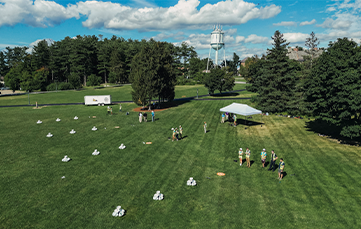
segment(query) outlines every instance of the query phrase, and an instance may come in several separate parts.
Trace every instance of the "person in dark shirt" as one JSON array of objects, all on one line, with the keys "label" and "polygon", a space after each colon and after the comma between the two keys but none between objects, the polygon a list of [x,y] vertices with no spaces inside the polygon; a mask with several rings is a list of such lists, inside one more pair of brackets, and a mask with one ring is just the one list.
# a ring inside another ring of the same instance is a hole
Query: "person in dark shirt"
[{"label": "person in dark shirt", "polygon": [[275,171],[276,167],[277,167],[275,163],[276,163],[276,161],[278,158],[276,154],[275,155],[274,150],[272,150],[270,165],[269,169],[267,170],[273,170],[273,172]]}]

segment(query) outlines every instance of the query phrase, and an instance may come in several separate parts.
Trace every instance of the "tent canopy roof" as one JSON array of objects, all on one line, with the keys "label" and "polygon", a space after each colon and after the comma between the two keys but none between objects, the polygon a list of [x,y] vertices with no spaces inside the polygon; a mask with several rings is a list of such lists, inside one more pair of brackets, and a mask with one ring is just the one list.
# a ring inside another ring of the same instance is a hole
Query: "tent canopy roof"
[{"label": "tent canopy roof", "polygon": [[220,109],[221,112],[226,112],[233,113],[245,116],[257,114],[262,114],[262,111],[255,109],[245,104],[233,103],[229,105]]}]

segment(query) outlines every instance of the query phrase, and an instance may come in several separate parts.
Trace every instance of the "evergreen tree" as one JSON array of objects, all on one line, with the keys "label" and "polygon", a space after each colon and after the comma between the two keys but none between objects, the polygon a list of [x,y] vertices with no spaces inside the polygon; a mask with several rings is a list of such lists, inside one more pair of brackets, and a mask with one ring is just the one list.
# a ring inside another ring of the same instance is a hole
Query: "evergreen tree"
[{"label": "evergreen tree", "polygon": [[331,127],[338,130],[340,135],[351,138],[360,138],[361,134],[361,124],[360,120],[361,108],[361,55],[361,47],[355,42],[347,38],[339,39],[335,42],[329,44],[329,48],[318,59],[311,71],[310,76],[307,81],[305,86],[306,90],[305,94],[309,109],[311,110],[316,118],[327,123]]},{"label": "evergreen tree", "polygon": [[300,68],[300,66],[296,64],[286,56],[287,52],[287,47],[289,43],[284,39],[282,34],[277,30],[272,38],[273,40],[273,48],[269,49],[265,60],[257,62],[254,69],[251,70],[255,72],[252,76],[253,86],[252,84],[253,91],[260,93],[257,97],[258,106],[259,106],[261,110],[269,112],[282,112],[287,111],[291,113],[297,111],[297,104],[294,104],[295,96],[295,89],[298,79],[296,73]]},{"label": "evergreen tree", "polygon": [[309,38],[306,38],[305,47],[306,45],[309,49],[305,51],[310,55],[311,59],[311,69],[312,67],[312,63],[315,57],[315,53],[317,52],[317,46],[318,46],[320,42],[316,36],[314,32],[312,32]]}]

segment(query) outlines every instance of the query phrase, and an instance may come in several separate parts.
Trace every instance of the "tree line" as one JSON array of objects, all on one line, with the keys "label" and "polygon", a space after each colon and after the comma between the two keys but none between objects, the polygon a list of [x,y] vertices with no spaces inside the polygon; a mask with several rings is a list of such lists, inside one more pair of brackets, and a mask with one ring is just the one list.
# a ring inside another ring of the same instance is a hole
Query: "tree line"
[{"label": "tree line", "polygon": [[[49,45],[46,40],[38,42],[33,48],[31,53],[27,53],[28,47],[6,47],[5,51],[0,51],[0,75],[5,76],[5,84],[13,90],[21,89],[26,91],[45,90],[55,90],[56,85],[61,89],[77,89],[83,86],[91,86],[98,85],[102,83],[129,83],[132,70],[132,59],[146,47],[156,43],[153,39],[140,41],[113,36],[111,39],[101,39],[96,36],[81,36],[79,35],[73,38],[67,37],[62,40],[53,43]],[[179,46],[165,42],[164,44],[171,50],[172,66],[174,67],[176,76],[185,77],[189,68],[189,60],[198,56],[193,47],[184,42]]]},{"label": "tree line", "polygon": [[304,51],[308,53],[303,62],[289,59],[287,55],[288,52],[287,47],[289,44],[280,32],[276,31],[272,37],[273,41],[273,47],[267,50],[267,54],[259,58],[256,56],[249,59],[243,72],[245,78],[250,85],[246,89],[258,93],[254,100],[259,108],[265,112],[276,113],[286,112],[291,115],[311,115],[315,117],[317,122],[332,130],[336,134],[344,137],[360,139],[361,132],[361,46],[351,39],[345,38],[340,38],[335,41],[328,44],[328,48],[324,50],[320,56],[316,58],[316,52],[319,41],[312,31],[309,38],[306,39],[305,44],[309,49]]}]

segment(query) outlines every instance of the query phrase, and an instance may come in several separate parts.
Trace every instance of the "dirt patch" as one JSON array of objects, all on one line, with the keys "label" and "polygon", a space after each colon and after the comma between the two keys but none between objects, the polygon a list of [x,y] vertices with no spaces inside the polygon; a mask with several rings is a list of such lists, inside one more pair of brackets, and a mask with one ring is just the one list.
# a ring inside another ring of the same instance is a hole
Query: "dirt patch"
[{"label": "dirt patch", "polygon": [[3,95],[8,94],[24,93],[24,91],[16,91],[13,93],[13,91],[11,90],[0,90],[1,94]]},{"label": "dirt patch", "polygon": [[[134,108],[133,111],[138,112],[150,112],[153,110],[148,110],[148,107],[143,108],[141,107],[136,107],[138,108]],[[169,106],[168,108],[158,109],[154,109],[154,112],[157,112],[169,109]]]}]

